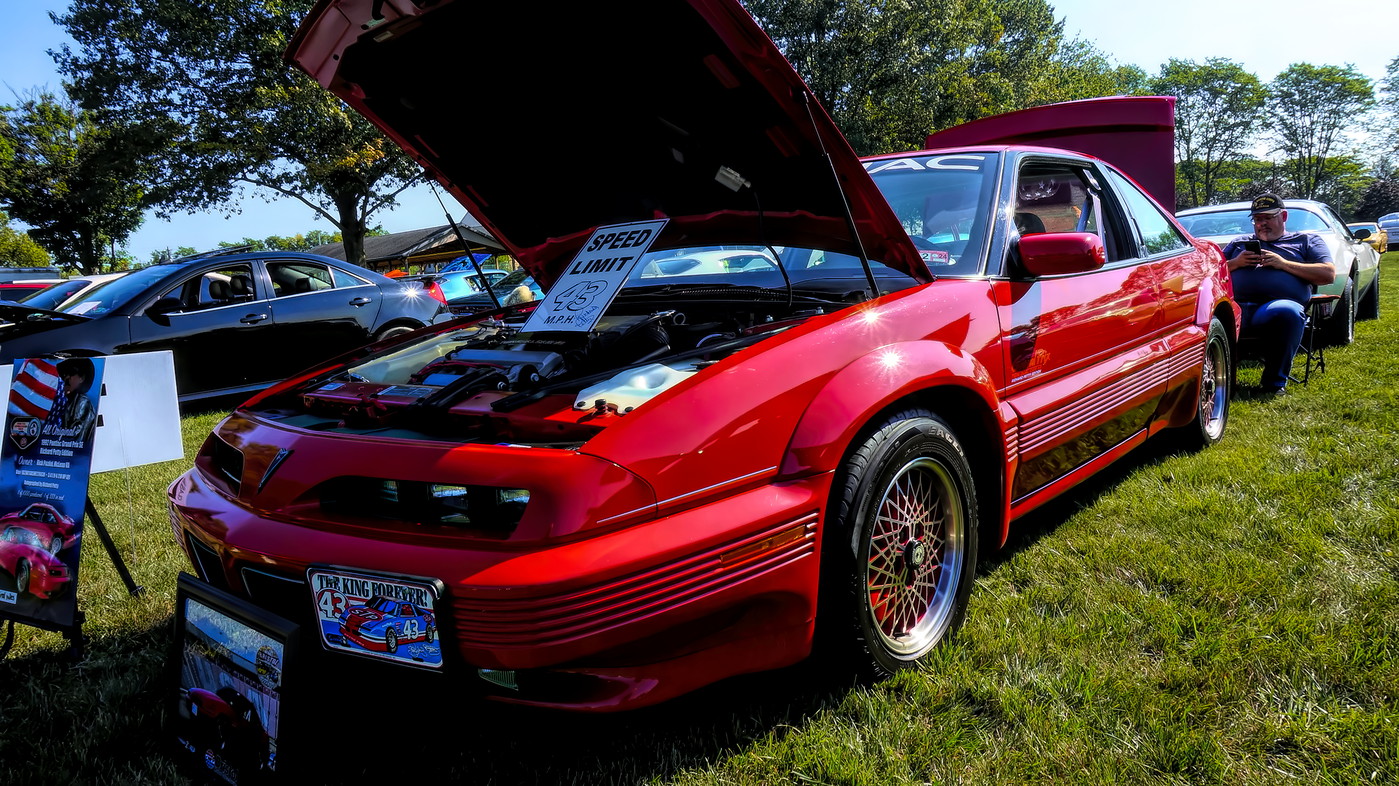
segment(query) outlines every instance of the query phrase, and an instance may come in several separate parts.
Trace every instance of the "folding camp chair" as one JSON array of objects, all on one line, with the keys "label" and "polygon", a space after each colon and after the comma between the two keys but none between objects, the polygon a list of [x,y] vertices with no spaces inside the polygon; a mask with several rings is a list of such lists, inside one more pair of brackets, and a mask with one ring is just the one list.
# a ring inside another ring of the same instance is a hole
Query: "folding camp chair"
[{"label": "folding camp chair", "polygon": [[1325,340],[1317,336],[1322,319],[1329,315],[1341,296],[1334,294],[1313,294],[1309,302],[1303,340],[1299,348],[1305,355],[1304,371],[1300,379],[1290,374],[1289,380],[1306,385],[1313,370],[1319,373],[1325,371]]}]

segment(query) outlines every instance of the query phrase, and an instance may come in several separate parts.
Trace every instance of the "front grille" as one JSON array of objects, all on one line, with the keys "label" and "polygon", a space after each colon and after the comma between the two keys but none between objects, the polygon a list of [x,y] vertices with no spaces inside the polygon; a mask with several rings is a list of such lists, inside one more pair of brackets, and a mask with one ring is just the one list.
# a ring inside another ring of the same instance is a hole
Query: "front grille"
[{"label": "front grille", "polygon": [[241,569],[241,577],[249,598],[260,607],[289,620],[300,621],[308,614],[312,602],[307,584],[302,576],[290,576],[255,568],[245,567]]},{"label": "front grille", "polygon": [[422,526],[445,527],[480,537],[507,538],[518,524],[529,501],[528,490],[360,477],[339,477],[323,483],[318,489],[322,510],[332,516],[388,519]]},{"label": "front grille", "polygon": [[192,563],[198,577],[207,583],[221,589],[230,590],[218,554],[193,536],[187,536]]}]

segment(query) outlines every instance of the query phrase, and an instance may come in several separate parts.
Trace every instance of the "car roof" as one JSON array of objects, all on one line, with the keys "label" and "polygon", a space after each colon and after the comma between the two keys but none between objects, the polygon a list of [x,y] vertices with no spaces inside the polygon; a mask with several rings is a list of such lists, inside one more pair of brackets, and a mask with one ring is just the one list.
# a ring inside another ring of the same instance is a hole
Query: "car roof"
[{"label": "car roof", "polygon": [[301,260],[309,262],[323,263],[333,267],[337,267],[378,280],[385,279],[383,275],[346,261],[322,255],[306,252],[278,251],[259,250],[255,251],[242,247],[196,254],[154,263],[146,267],[168,268],[171,272],[208,263],[228,263],[258,260]]}]

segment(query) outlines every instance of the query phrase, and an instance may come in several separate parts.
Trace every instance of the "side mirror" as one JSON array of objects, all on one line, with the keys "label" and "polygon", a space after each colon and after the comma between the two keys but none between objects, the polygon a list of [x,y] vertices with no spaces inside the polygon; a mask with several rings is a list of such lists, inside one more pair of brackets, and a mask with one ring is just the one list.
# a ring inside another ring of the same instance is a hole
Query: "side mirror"
[{"label": "side mirror", "polygon": [[1017,244],[1022,264],[1029,274],[1035,277],[1087,272],[1099,269],[1106,263],[1106,253],[1100,237],[1091,233],[1040,233],[1021,236]]},{"label": "side mirror", "polygon": [[1367,228],[1358,228],[1351,231],[1354,237],[1359,240],[1365,240],[1372,236],[1372,232]]},{"label": "side mirror", "polygon": [[179,297],[171,296],[167,296],[159,299],[146,310],[147,315],[156,316],[161,316],[181,311],[183,308],[183,302]]}]

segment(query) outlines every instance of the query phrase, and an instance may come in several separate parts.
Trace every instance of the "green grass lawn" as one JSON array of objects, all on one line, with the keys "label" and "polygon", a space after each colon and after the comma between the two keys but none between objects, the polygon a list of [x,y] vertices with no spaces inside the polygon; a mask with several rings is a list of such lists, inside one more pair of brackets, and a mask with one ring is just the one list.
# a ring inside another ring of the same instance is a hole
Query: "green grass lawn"
[{"label": "green grass lawn", "polygon": [[[1355,344],[1327,351],[1327,370],[1278,400],[1236,400],[1224,442],[1199,454],[1179,455],[1150,444],[1115,470],[1017,525],[1007,549],[985,556],[962,633],[935,654],[930,668],[873,687],[853,685],[819,663],[736,679],[657,709],[600,718],[523,711],[382,683],[315,721],[338,741],[315,754],[347,764],[326,779],[426,779],[478,783],[874,784],[1133,783],[1399,783],[1399,315],[1399,253],[1386,253],[1381,318],[1359,324]],[[145,594],[130,598],[97,539],[85,539],[79,596],[90,638],[83,661],[70,663],[62,636],[18,625],[14,649],[0,667],[0,783],[183,783],[167,754],[161,724],[170,684],[164,673],[176,574],[187,567],[173,541],[163,506],[164,489],[189,459],[94,477],[91,494]],[[218,418],[212,414],[185,419],[187,457]],[[1256,379],[1257,367],[1245,366],[1240,381]]]}]

